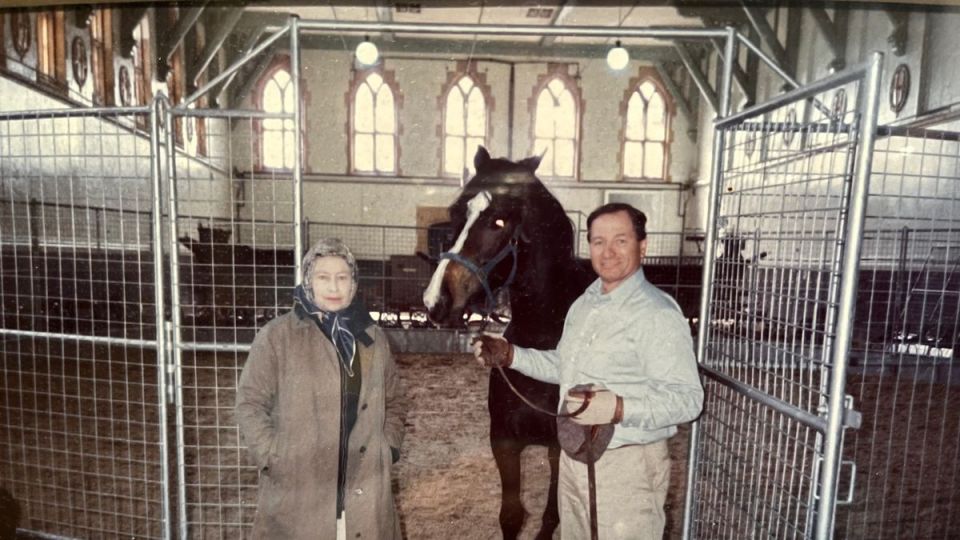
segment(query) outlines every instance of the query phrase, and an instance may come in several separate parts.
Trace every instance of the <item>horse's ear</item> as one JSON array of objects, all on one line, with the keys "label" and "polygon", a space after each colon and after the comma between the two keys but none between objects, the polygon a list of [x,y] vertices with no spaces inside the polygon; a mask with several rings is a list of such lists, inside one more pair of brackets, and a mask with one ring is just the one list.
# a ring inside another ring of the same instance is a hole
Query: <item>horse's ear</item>
[{"label": "horse's ear", "polygon": [[480,170],[491,158],[489,153],[483,145],[478,145],[478,148],[474,158],[474,162],[475,170]]},{"label": "horse's ear", "polygon": [[538,156],[534,156],[526,158],[518,162],[518,164],[529,170],[531,173],[535,173],[538,167],[542,160],[543,155]]}]

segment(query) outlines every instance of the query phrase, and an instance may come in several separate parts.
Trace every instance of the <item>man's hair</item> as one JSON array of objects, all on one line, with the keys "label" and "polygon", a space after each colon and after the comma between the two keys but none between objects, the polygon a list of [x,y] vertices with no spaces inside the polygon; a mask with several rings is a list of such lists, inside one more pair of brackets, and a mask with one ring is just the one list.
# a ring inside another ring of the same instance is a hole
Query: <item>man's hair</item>
[{"label": "man's hair", "polygon": [[594,210],[587,218],[588,234],[588,242],[590,238],[590,232],[593,222],[597,217],[608,214],[613,214],[621,211],[626,212],[633,224],[635,233],[638,241],[643,241],[646,237],[645,223],[647,219],[644,213],[627,203],[613,202],[601,206]]}]

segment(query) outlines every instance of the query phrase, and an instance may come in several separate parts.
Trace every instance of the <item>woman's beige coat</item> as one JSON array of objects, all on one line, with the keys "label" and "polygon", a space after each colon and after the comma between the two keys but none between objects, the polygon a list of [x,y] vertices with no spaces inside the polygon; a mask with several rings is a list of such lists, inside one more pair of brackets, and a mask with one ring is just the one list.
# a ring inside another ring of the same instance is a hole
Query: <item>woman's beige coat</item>
[{"label": "woman's beige coat", "polygon": [[[238,385],[236,417],[242,436],[261,473],[253,538],[336,539],[336,509],[339,435],[341,419],[340,372],[336,350],[314,321],[291,311],[268,324],[256,336]],[[395,364],[384,333],[376,325],[367,329],[375,341],[369,348],[358,342],[354,370],[358,361],[363,376],[357,420],[350,437],[345,500],[347,539],[400,539],[400,529],[391,488],[392,447],[399,449],[403,436],[406,409]]]}]

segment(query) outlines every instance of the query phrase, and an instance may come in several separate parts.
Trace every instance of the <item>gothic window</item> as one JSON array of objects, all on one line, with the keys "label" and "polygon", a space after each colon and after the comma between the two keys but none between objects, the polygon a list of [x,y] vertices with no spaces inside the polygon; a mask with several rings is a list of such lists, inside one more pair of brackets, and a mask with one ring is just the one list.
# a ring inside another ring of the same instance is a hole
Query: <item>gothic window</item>
[{"label": "gothic window", "polygon": [[465,167],[471,174],[475,172],[472,157],[479,145],[487,146],[487,138],[489,121],[487,93],[470,74],[462,74],[454,83],[449,85],[444,96],[443,119],[443,174],[449,176],[461,176]]},{"label": "gothic window", "polygon": [[358,71],[355,76],[350,105],[351,135],[351,171],[357,173],[394,174],[398,173],[398,115],[397,106],[399,99],[393,79],[393,72],[374,70]]},{"label": "gothic window", "polygon": [[[262,167],[272,169],[293,169],[295,162],[295,122],[292,118],[265,118],[260,121],[259,139],[260,143],[260,163]],[[295,99],[293,82],[287,64],[283,63],[276,66],[264,76],[258,98],[261,111],[269,113],[293,115]]]},{"label": "gothic window", "polygon": [[666,179],[669,147],[670,121],[673,105],[655,73],[644,67],[639,77],[631,81],[622,110],[625,120],[622,153],[622,177],[629,179]]},{"label": "gothic window", "polygon": [[579,123],[580,104],[579,99],[579,90],[570,78],[552,66],[553,73],[543,80],[534,96],[533,138],[535,155],[545,155],[537,171],[540,175],[567,178],[576,178],[578,169]]}]

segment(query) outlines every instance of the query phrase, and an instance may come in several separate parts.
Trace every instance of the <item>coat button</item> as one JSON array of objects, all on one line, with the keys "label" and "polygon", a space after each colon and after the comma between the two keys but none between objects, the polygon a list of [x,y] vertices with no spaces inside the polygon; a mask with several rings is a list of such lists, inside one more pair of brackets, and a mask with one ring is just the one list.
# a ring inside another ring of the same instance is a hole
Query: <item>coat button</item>
[{"label": "coat button", "polygon": [[367,408],[367,403],[363,403],[361,407],[361,410],[366,410]]},{"label": "coat button", "polygon": [[361,446],[359,450],[360,453],[363,454],[366,452],[366,448],[365,446]]},{"label": "coat button", "polygon": [[355,495],[357,495],[358,496],[363,494],[363,490],[362,488],[358,488],[354,490]]}]

